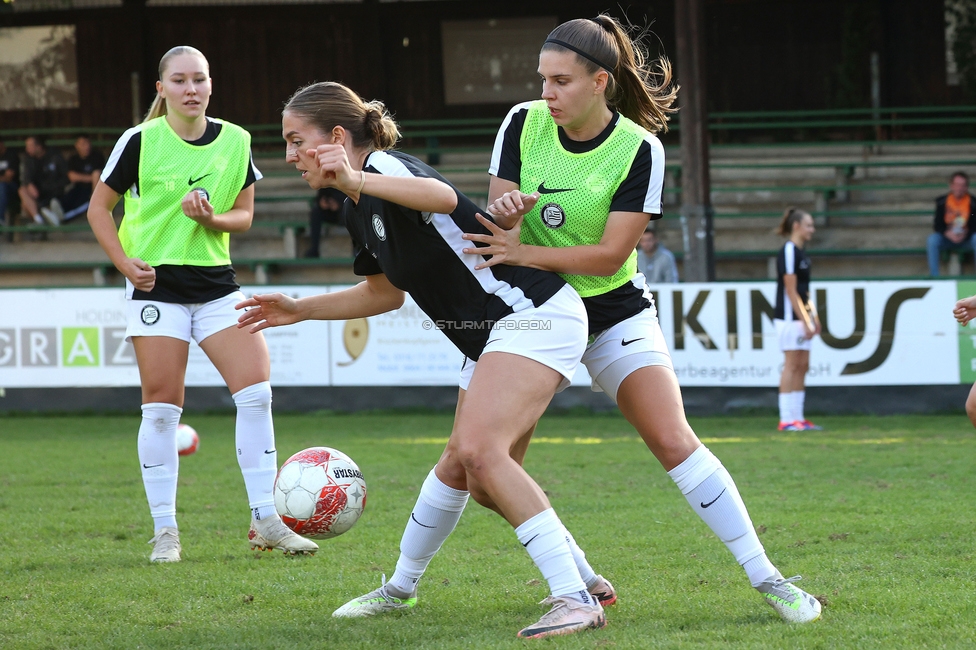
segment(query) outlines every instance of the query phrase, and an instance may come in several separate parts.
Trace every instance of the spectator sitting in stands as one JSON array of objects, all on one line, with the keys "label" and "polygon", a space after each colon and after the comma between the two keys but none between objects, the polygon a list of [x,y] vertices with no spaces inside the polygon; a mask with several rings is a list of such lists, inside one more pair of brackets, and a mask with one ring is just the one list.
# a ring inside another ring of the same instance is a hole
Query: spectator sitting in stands
[{"label": "spectator sitting in stands", "polygon": [[20,159],[16,152],[7,148],[4,142],[0,139],[0,223],[8,223],[12,223],[14,214],[12,212],[10,221],[8,222],[5,215],[10,201],[17,193]]},{"label": "spectator sitting in stands", "polygon": [[937,199],[934,220],[934,232],[929,235],[927,242],[927,254],[931,277],[938,277],[940,268],[940,255],[942,251],[974,252],[976,257],[976,238],[972,237],[976,229],[976,198],[968,192],[968,177],[966,173],[959,171],[953,174],[950,180],[950,193]]},{"label": "spectator sitting in stands", "polygon": [[341,209],[346,197],[342,192],[334,188],[320,188],[317,193],[312,205],[309,218],[309,246],[303,257],[314,258],[320,257],[320,242],[323,224],[342,225]]},{"label": "spectator sitting in stands", "polygon": [[68,175],[71,185],[60,202],[64,211],[64,215],[60,222],[65,222],[87,211],[92,192],[100,177],[101,170],[105,167],[105,158],[99,150],[93,150],[90,139],[83,135],[78,137],[75,143],[75,153],[67,160]]},{"label": "spectator sitting in stands", "polygon": [[637,256],[637,268],[645,277],[647,284],[674,283],[679,282],[678,273],[675,258],[672,252],[663,245],[659,243],[653,226],[648,225],[639,241]]},{"label": "spectator sitting in stands", "polygon": [[25,156],[21,178],[22,185],[19,190],[23,210],[36,223],[42,225],[46,221],[52,225],[59,225],[63,216],[63,211],[60,200],[68,183],[67,166],[61,154],[55,150],[48,150],[44,139],[39,136],[28,136],[25,141]]}]

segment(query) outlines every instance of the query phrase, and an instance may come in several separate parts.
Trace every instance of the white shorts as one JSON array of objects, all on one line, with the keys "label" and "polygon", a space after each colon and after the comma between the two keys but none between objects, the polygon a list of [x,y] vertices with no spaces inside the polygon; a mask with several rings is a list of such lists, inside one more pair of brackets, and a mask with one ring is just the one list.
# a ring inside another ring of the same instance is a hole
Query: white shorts
[{"label": "white shorts", "polygon": [[812,340],[805,337],[806,332],[803,322],[799,320],[794,320],[788,321],[780,319],[774,319],[774,324],[781,351],[786,352],[787,351],[802,350],[810,351]]},{"label": "white shorts", "polygon": [[659,321],[653,308],[649,308],[591,337],[582,359],[592,379],[592,391],[604,392],[616,402],[617,391],[625,378],[638,369],[651,366],[662,366],[673,370],[673,365]]},{"label": "white shorts", "polygon": [[180,304],[146,300],[126,299],[126,342],[130,341],[131,337],[148,336],[160,336],[174,338],[188,342],[192,339],[198,344],[211,335],[228,328],[236,326],[240,313],[233,307],[246,298],[241,291],[236,291],[221,298],[209,302],[197,304]]},{"label": "white shorts", "polygon": [[[511,314],[498,321],[492,329],[482,355],[492,352],[504,352],[529,358],[555,370],[564,377],[556,392],[560,392],[569,386],[585,348],[587,321],[585,308],[578,294],[567,284],[541,306]],[[467,390],[477,364],[469,358],[465,358],[460,373],[459,388]]]}]

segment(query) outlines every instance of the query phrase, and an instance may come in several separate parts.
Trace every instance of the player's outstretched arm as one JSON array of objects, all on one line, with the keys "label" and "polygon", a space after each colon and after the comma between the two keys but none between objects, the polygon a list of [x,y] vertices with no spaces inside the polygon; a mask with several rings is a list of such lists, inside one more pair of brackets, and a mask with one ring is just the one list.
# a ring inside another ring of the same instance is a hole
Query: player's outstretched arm
[{"label": "player's outstretched arm", "polygon": [[344,320],[367,317],[387,312],[399,308],[404,302],[405,293],[391,284],[384,274],[367,276],[364,282],[343,291],[295,299],[280,293],[256,295],[236,305],[236,309],[244,311],[239,318],[238,328],[248,328],[252,334],[269,327],[284,326],[307,320]]},{"label": "player's outstretched arm", "polygon": [[956,304],[953,311],[953,315],[960,324],[965,326],[976,317],[976,295],[959,300]]}]

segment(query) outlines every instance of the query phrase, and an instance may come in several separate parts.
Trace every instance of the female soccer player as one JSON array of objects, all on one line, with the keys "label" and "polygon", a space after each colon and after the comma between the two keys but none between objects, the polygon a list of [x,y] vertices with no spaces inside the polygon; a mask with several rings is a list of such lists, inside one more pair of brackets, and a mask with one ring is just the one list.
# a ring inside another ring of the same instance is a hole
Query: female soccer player
[{"label": "female soccer player", "polygon": [[779,391],[780,431],[822,430],[823,428],[804,418],[805,377],[808,370],[811,339],[821,331],[819,317],[809,297],[809,287],[811,262],[804,249],[814,234],[815,229],[812,216],[804,211],[788,208],[777,230],[778,234],[789,238],[780,251],[777,258],[777,289],[774,322],[780,347],[785,356]]},{"label": "female soccer player", "polygon": [[589,594],[578,570],[563,527],[542,490],[509,454],[510,447],[542,414],[556,390],[569,383],[583,350],[586,331],[585,310],[576,292],[554,273],[508,266],[477,270],[484,259],[477,250],[462,254],[465,232],[488,233],[476,220],[477,207],[429,167],[411,156],[391,151],[400,133],[380,101],[367,103],[343,84],[324,82],[301,89],[286,103],[282,120],[287,156],[312,188],[335,187],[347,195],[343,216],[356,248],[354,270],[366,280],[352,289],[295,300],[281,294],[259,295],[241,303],[241,326],[254,331],[309,319],[331,320],[367,317],[401,307],[406,291],[468,359],[478,359],[478,366],[458,403],[455,423],[447,450],[425,481],[401,541],[401,558],[391,582],[336,609],[335,617],[358,617],[412,607],[416,602],[416,584],[429,560],[454,528],[467,501],[466,474],[474,476],[509,523],[548,582],[552,608],[539,622],[518,632],[521,637],[539,637],[601,627],[606,623],[600,603]]},{"label": "female soccer player", "polygon": [[[954,305],[953,314],[960,325],[967,326],[976,316],[976,295],[961,299]],[[976,383],[974,383],[966,402],[966,412],[972,424],[976,427]]]},{"label": "female soccer player", "polygon": [[[184,399],[184,380],[191,338],[197,342],[223,377],[237,406],[236,447],[253,517],[248,536],[252,548],[280,548],[287,553],[315,553],[318,545],[293,533],[280,519],[273,504],[273,486],[277,468],[271,407],[270,364],[264,336],[250,336],[236,327],[235,304],[243,300],[228,254],[229,233],[247,231],[253,216],[254,182],[262,177],[250,158],[250,134],[234,124],[205,117],[211,93],[210,67],[202,52],[184,45],[170,50],[160,60],[156,97],[144,122],[125,132],[115,146],[91,198],[88,217],[98,241],[126,281],[127,339],[133,343],[142,384],[142,421],[138,438],[138,455],[155,530],[151,562],[180,561],[181,547],[175,514],[178,465],[176,434]],[[126,215],[118,232],[110,212],[124,194]]]},{"label": "female soccer player", "polygon": [[[549,34],[540,54],[539,70],[543,83],[542,100],[514,106],[499,131],[491,159],[489,209],[498,225],[484,220],[492,235],[466,235],[467,239],[490,246],[478,250],[493,256],[480,267],[504,263],[559,272],[581,295],[588,312],[590,337],[583,359],[596,388],[611,397],[667,471],[695,511],[732,552],[753,585],[787,622],[810,622],[820,617],[821,603],[786,580],[767,557],[734,482],[719,460],[700,442],[685,418],[680,391],[652,299],[636,269],[635,246],[649,220],[662,217],[663,148],[653,133],[664,130],[675,94],[668,61],[661,59],[656,72],[646,65],[642,51],[617,20],[602,14],[593,20],[577,19],[562,24]],[[477,501],[491,505],[473,481],[468,486]],[[513,450],[524,455],[531,429]]]}]

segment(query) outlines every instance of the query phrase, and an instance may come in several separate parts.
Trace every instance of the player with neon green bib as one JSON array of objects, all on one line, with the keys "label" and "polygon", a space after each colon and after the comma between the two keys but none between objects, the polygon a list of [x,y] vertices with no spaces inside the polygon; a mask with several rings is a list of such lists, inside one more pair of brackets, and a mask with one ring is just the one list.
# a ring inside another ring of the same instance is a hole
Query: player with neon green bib
[{"label": "player with neon green bib", "polygon": [[[248,537],[251,548],[280,548],[287,553],[315,553],[318,545],[295,534],[281,520],[274,507],[273,488],[277,467],[271,410],[270,359],[264,338],[238,328],[235,306],[244,300],[229,257],[229,234],[249,229],[254,212],[254,183],[262,177],[250,158],[250,135],[238,126],[205,116],[211,92],[208,61],[198,50],[185,46],[170,49],[160,60],[157,96],[144,122],[126,131],[116,144],[91,197],[88,217],[99,242],[126,281],[126,340],[132,342],[142,384],[142,421],[137,442],[144,486],[154,524],[150,562],[180,562],[181,546],[175,508],[178,471],[176,432],[182,411],[190,340],[196,341],[223,377],[237,406],[236,448],[253,518]],[[123,195],[125,215],[118,231],[111,212]]]},{"label": "player with neon green bib", "polygon": [[[670,64],[662,58],[656,71],[647,67],[620,23],[605,14],[593,20],[573,20],[556,27],[543,45],[538,69],[543,81],[542,100],[513,107],[497,135],[490,166],[489,211],[495,222],[484,220],[492,235],[466,235],[466,239],[486,245],[476,252],[492,255],[480,268],[502,263],[556,271],[582,295],[589,319],[590,338],[583,359],[595,387],[612,397],[675,482],[690,505],[729,549],[753,585],[785,621],[810,622],[820,617],[821,603],[786,579],[768,559],[733,480],[717,458],[700,442],[685,418],[680,390],[651,296],[636,268],[635,248],[650,219],[660,218],[665,153],[654,133],[664,131],[676,90],[671,84]],[[513,458],[523,459],[532,430],[513,448]],[[469,479],[471,495],[490,508],[491,500]],[[577,556],[583,578],[596,576],[581,553]]]}]

